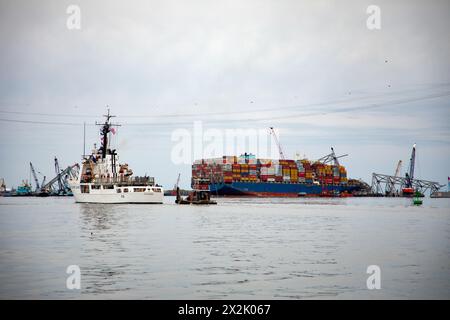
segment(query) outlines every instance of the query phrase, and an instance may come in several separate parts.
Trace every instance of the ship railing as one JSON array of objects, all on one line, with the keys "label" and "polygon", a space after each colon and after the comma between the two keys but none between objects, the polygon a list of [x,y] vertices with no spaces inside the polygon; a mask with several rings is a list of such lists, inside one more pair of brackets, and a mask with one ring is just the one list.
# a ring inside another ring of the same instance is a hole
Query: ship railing
[{"label": "ship railing", "polygon": [[151,186],[155,185],[155,182],[154,177],[115,177],[117,178],[111,177],[108,177],[104,178],[96,178],[89,182],[98,185],[113,185],[126,186],[124,185],[131,186]]}]

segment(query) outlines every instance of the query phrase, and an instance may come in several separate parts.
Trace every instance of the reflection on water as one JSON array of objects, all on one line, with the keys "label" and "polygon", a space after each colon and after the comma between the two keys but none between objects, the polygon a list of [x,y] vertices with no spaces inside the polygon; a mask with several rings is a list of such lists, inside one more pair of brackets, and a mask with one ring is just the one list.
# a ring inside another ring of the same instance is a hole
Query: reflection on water
[{"label": "reflection on water", "polygon": [[[171,198],[162,206],[129,205],[74,204],[71,199],[47,199],[29,198],[25,204],[21,198],[0,199],[0,298],[69,298],[220,299],[382,298],[450,298],[450,203],[436,199],[425,199],[424,207],[412,207],[406,199],[282,199],[219,198],[218,206],[175,206]],[[80,291],[72,291],[65,288],[67,266],[73,264],[80,265],[82,277]],[[382,271],[382,290],[366,290],[367,265],[378,264]]]},{"label": "reflection on water", "polygon": [[87,204],[83,203],[79,205],[79,209],[83,222],[82,227],[84,231],[93,230],[102,230],[109,229],[113,226],[117,225],[120,215],[121,211],[126,210],[126,208],[120,206],[108,204]]},{"label": "reflection on water", "polygon": [[[127,221],[125,218],[126,206],[98,204],[80,204],[79,209],[81,220],[81,235],[82,243],[80,257],[83,262],[82,265],[83,281],[88,284],[84,288],[82,294],[92,295],[114,293],[129,290],[129,287],[123,288],[118,285],[122,277],[126,274],[126,270],[133,266],[128,263],[121,263],[120,253],[126,252],[123,242],[123,237],[127,230]],[[111,254],[116,257],[111,259]]]}]

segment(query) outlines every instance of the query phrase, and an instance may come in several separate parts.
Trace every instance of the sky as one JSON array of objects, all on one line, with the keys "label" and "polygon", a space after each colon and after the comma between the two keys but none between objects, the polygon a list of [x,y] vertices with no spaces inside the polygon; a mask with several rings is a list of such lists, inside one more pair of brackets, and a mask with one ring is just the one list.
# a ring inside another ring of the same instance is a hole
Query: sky
[{"label": "sky", "polygon": [[[417,143],[416,177],[448,184],[450,153],[450,40],[450,1],[265,1],[261,0],[231,1],[10,1],[0,0],[0,175],[9,187],[19,185],[22,179],[30,179],[29,164],[31,160],[39,175],[54,176],[53,158],[57,156],[62,167],[80,161],[83,150],[83,123],[86,123],[86,149],[99,141],[99,131],[95,124],[109,108],[120,126],[113,141],[122,162],[127,162],[137,175],[150,174],[166,188],[171,188],[181,172],[181,187],[188,187],[190,180],[190,164],[173,162],[174,132],[185,129],[194,136],[195,123],[201,123],[203,129],[220,133],[235,129],[266,130],[275,127],[286,158],[300,154],[314,160],[329,153],[332,145],[338,154],[349,154],[340,160],[350,176],[370,183],[372,172],[393,174],[398,160],[403,160],[403,174],[408,165],[412,144]],[[68,29],[68,5],[77,5],[80,9],[80,29]],[[367,9],[371,4],[380,7],[380,29],[369,29]],[[240,150],[255,153],[259,150]]]}]

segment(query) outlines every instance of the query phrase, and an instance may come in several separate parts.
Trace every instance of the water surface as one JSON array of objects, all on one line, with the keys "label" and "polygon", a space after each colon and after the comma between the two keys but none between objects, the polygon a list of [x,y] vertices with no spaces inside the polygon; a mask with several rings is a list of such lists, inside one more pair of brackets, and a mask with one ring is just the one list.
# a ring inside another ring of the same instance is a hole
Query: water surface
[{"label": "water surface", "polygon": [[[174,198],[166,196],[165,205],[119,205],[75,204],[72,198],[0,198],[0,299],[21,299],[366,299],[411,299],[450,299],[450,199],[426,199],[421,207],[412,207],[410,199],[394,198],[299,199],[219,198],[217,206],[178,206],[173,204]],[[81,290],[66,289],[66,267],[77,264],[81,270]],[[381,269],[381,290],[368,290],[366,285],[367,275],[366,270],[369,265],[378,265]]]}]

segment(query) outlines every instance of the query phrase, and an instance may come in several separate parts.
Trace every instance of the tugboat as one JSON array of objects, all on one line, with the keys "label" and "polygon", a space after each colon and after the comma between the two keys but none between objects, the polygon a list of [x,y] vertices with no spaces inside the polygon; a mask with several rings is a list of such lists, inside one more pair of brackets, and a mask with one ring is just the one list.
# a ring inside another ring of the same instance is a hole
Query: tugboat
[{"label": "tugboat", "polygon": [[211,200],[211,193],[209,188],[210,180],[205,178],[194,178],[193,181],[193,191],[189,192],[188,196],[183,199],[180,194],[180,190],[177,185],[176,192],[176,197],[175,204],[183,204],[206,205],[210,204],[214,205],[218,202]]},{"label": "tugboat", "polygon": [[153,177],[133,177],[133,171],[129,168],[128,164],[120,164],[116,150],[110,148],[110,135],[115,133],[117,124],[112,124],[109,120],[115,116],[111,116],[108,109],[105,123],[101,124],[101,145],[98,149],[95,145],[90,156],[83,156],[81,167],[78,177],[69,180],[69,184],[76,202],[83,203],[128,203],[151,204],[163,204],[164,191],[162,187],[156,184]]},{"label": "tugboat", "polygon": [[42,188],[37,192],[36,191],[35,196],[38,197],[46,197],[50,196],[50,191],[48,189]]}]

